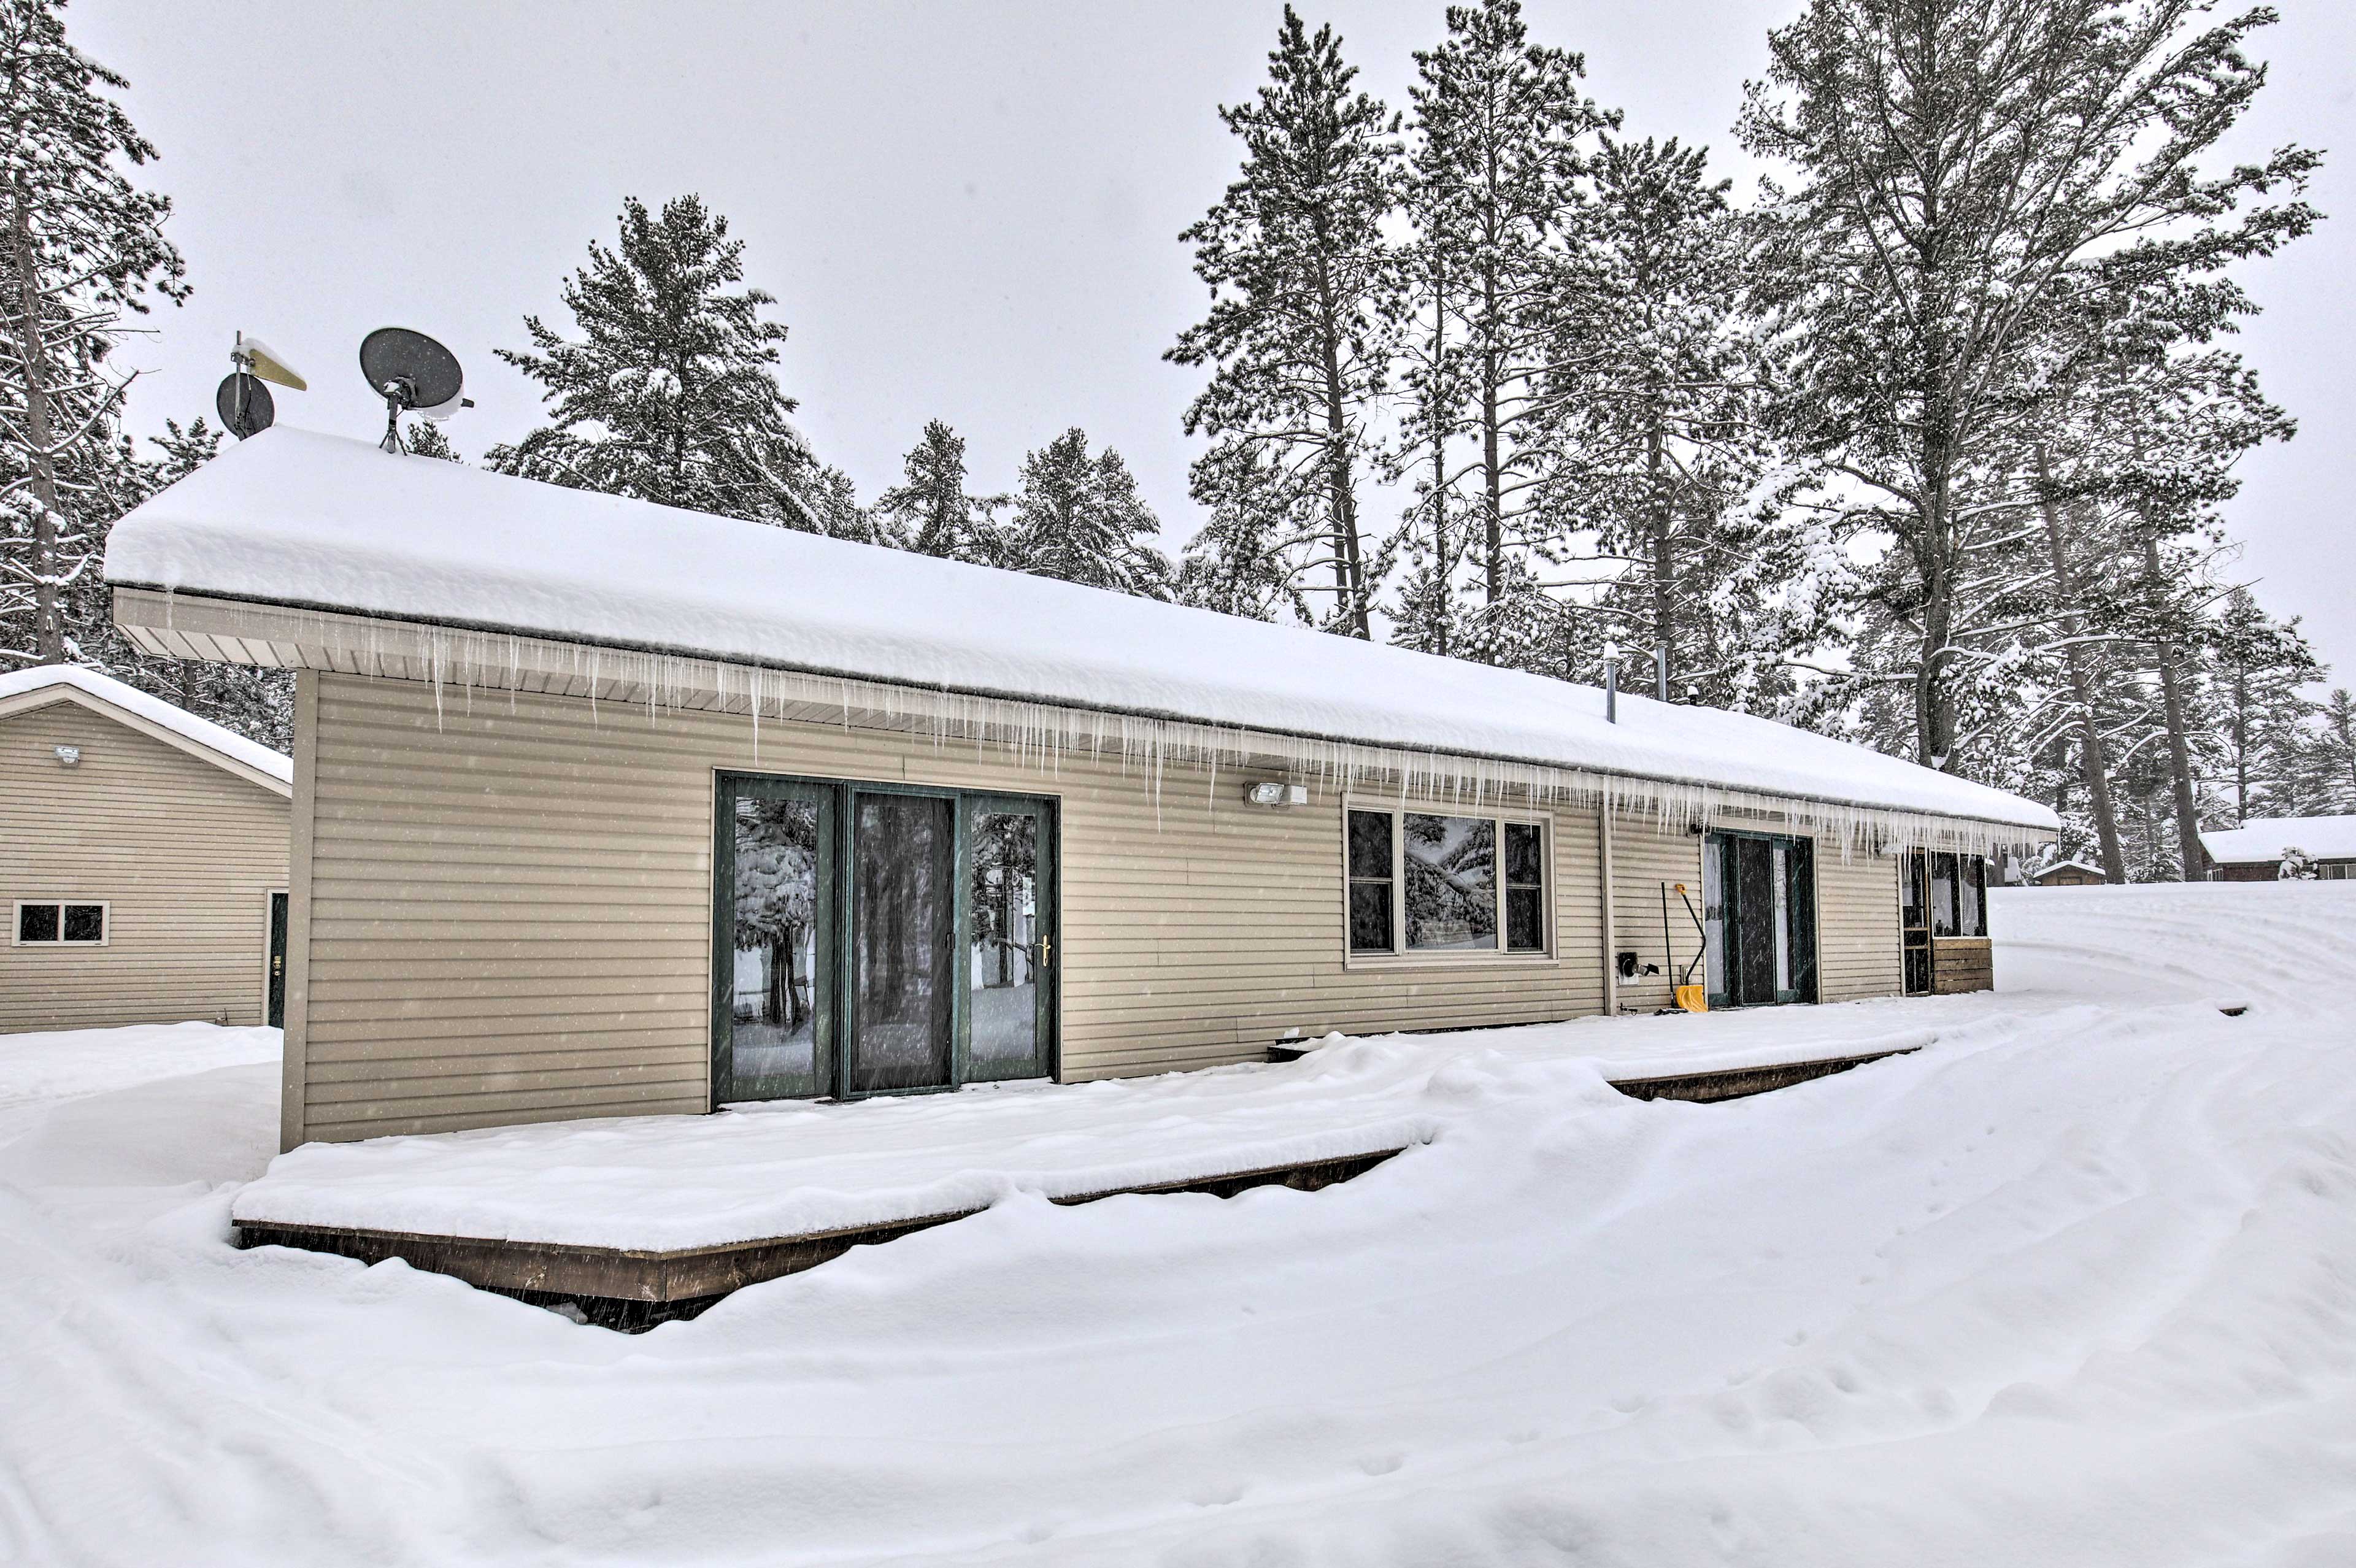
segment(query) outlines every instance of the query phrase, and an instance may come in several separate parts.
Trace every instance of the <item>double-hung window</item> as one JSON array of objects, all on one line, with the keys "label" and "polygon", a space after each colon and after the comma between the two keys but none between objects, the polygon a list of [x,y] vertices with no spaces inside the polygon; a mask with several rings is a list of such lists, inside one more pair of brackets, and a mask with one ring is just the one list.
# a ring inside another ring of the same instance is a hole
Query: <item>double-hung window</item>
[{"label": "double-hung window", "polygon": [[13,941],[16,945],[104,945],[107,940],[108,905],[102,901],[38,901],[16,902]]},{"label": "double-hung window", "polygon": [[1485,813],[1351,805],[1346,812],[1345,840],[1349,950],[1352,956],[1415,955],[1542,955],[1547,949],[1546,827],[1544,822]]}]

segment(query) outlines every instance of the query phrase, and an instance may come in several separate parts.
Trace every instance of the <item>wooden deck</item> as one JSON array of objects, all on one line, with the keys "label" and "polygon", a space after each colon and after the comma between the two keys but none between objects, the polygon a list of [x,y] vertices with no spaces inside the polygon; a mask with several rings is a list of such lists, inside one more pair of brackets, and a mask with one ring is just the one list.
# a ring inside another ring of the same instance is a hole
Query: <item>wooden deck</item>
[{"label": "wooden deck", "polygon": [[[876,1225],[669,1250],[632,1249],[253,1221],[236,1221],[240,1247],[283,1245],[332,1253],[372,1264],[397,1257],[416,1267],[545,1307],[571,1302],[593,1323],[634,1332],[693,1316],[737,1288],[812,1268],[857,1246],[879,1244],[982,1211],[969,1208]],[[1907,1050],[1612,1081],[1613,1088],[1635,1099],[1718,1102],[1771,1092],[1912,1051]],[[1310,1191],[1351,1179],[1402,1152],[1395,1147],[1335,1159],[1251,1168],[1171,1183],[1123,1187],[1053,1198],[1066,1207],[1121,1195],[1187,1192],[1227,1197],[1253,1188],[1277,1185]],[[1280,1046],[1269,1052],[1277,1061],[1295,1058],[1303,1051]]]},{"label": "wooden deck", "polygon": [[[331,1253],[373,1264],[399,1257],[410,1265],[541,1305],[573,1302],[593,1323],[632,1331],[693,1316],[735,1289],[816,1266],[860,1245],[877,1244],[981,1212],[971,1209],[873,1226],[665,1251],[589,1246],[260,1221],[237,1221],[240,1247],[283,1245]],[[1070,1207],[1121,1195],[1190,1192],[1226,1197],[1267,1185],[1312,1191],[1358,1176],[1403,1151],[1389,1147],[1344,1158],[1233,1171],[1185,1181],[1118,1188],[1051,1199]]]}]

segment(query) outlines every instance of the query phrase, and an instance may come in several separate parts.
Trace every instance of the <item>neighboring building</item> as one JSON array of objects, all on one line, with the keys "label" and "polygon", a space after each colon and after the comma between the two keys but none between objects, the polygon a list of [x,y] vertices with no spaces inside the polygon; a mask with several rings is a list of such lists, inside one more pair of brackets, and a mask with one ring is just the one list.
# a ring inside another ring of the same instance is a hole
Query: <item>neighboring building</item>
[{"label": "neighboring building", "polygon": [[292,764],[286,757],[102,674],[52,665],[0,676],[0,898],[6,901],[9,939],[0,949],[0,1033],[197,1019],[247,1026],[271,1021],[284,982],[273,948],[273,932],[283,941],[288,872]]},{"label": "neighboring building", "polygon": [[1837,999],[1987,984],[1983,855],[2052,837],[2045,806],[1761,719],[1621,696],[1616,723],[1593,688],[1014,574],[489,475],[281,427],[238,446],[115,525],[107,555],[118,624],[153,652],[298,669],[284,1141],[342,1139],[593,1115],[697,1112],[755,1098],[923,1092],[998,1078],[1095,1079],[1261,1059],[1274,1043],[1339,1030],[1432,1029],[1661,1008],[1688,967],[1721,1007]]},{"label": "neighboring building", "polygon": [[2238,881],[2277,880],[2286,848],[2301,849],[2315,861],[2320,880],[2342,880],[2356,876],[2356,816],[2250,819],[2239,827],[2203,832],[2200,837],[2216,880]]},{"label": "neighboring building", "polygon": [[2102,869],[2081,859],[2072,859],[2032,869],[2026,875],[2027,883],[2036,886],[2075,886],[2105,884],[2108,880]]}]

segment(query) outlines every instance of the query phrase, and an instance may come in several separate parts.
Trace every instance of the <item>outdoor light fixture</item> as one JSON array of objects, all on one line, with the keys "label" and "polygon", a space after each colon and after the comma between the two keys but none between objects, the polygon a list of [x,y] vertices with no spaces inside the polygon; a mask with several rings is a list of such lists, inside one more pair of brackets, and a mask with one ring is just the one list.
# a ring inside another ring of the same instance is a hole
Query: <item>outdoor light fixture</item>
[{"label": "outdoor light fixture", "polygon": [[1287,784],[1276,781],[1258,781],[1246,785],[1245,797],[1250,805],[1267,807],[1278,807],[1306,805],[1308,800],[1306,785]]},{"label": "outdoor light fixture", "polygon": [[54,753],[60,764],[69,767],[76,766],[81,758],[80,747],[68,745],[54,746]]}]

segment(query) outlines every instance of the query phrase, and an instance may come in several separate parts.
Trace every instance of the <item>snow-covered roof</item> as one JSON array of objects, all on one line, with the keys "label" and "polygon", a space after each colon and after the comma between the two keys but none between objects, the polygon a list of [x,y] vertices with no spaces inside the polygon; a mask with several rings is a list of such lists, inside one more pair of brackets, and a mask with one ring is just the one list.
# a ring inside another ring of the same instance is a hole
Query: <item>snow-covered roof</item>
[{"label": "snow-covered roof", "polygon": [[2201,840],[2211,859],[2220,864],[2244,864],[2278,861],[2286,848],[2295,847],[2314,857],[2326,859],[2356,859],[2356,815],[2249,819],[2241,827],[2201,832]]},{"label": "snow-covered roof", "polygon": [[293,768],[289,757],[112,677],[82,667],[49,664],[0,675],[0,715],[42,706],[42,693],[56,700],[91,699],[83,705],[115,709],[113,717],[129,719],[161,738],[217,763],[231,764],[230,771],[263,776],[291,789]]},{"label": "snow-covered roof", "polygon": [[2058,826],[2048,807],[1892,757],[1764,720],[1622,694],[1615,725],[1598,688],[1004,571],[385,453],[369,443],[280,426],[230,450],[135,509],[111,530],[105,575],[113,583],[673,653],[918,688],[1344,742],[1657,780],[2022,827],[2041,836]]},{"label": "snow-covered roof", "polygon": [[2074,858],[2031,869],[2027,873],[2032,878],[2040,879],[2066,869],[2075,869],[2100,877],[2105,875],[2100,867],[2092,864],[2082,859]]}]

